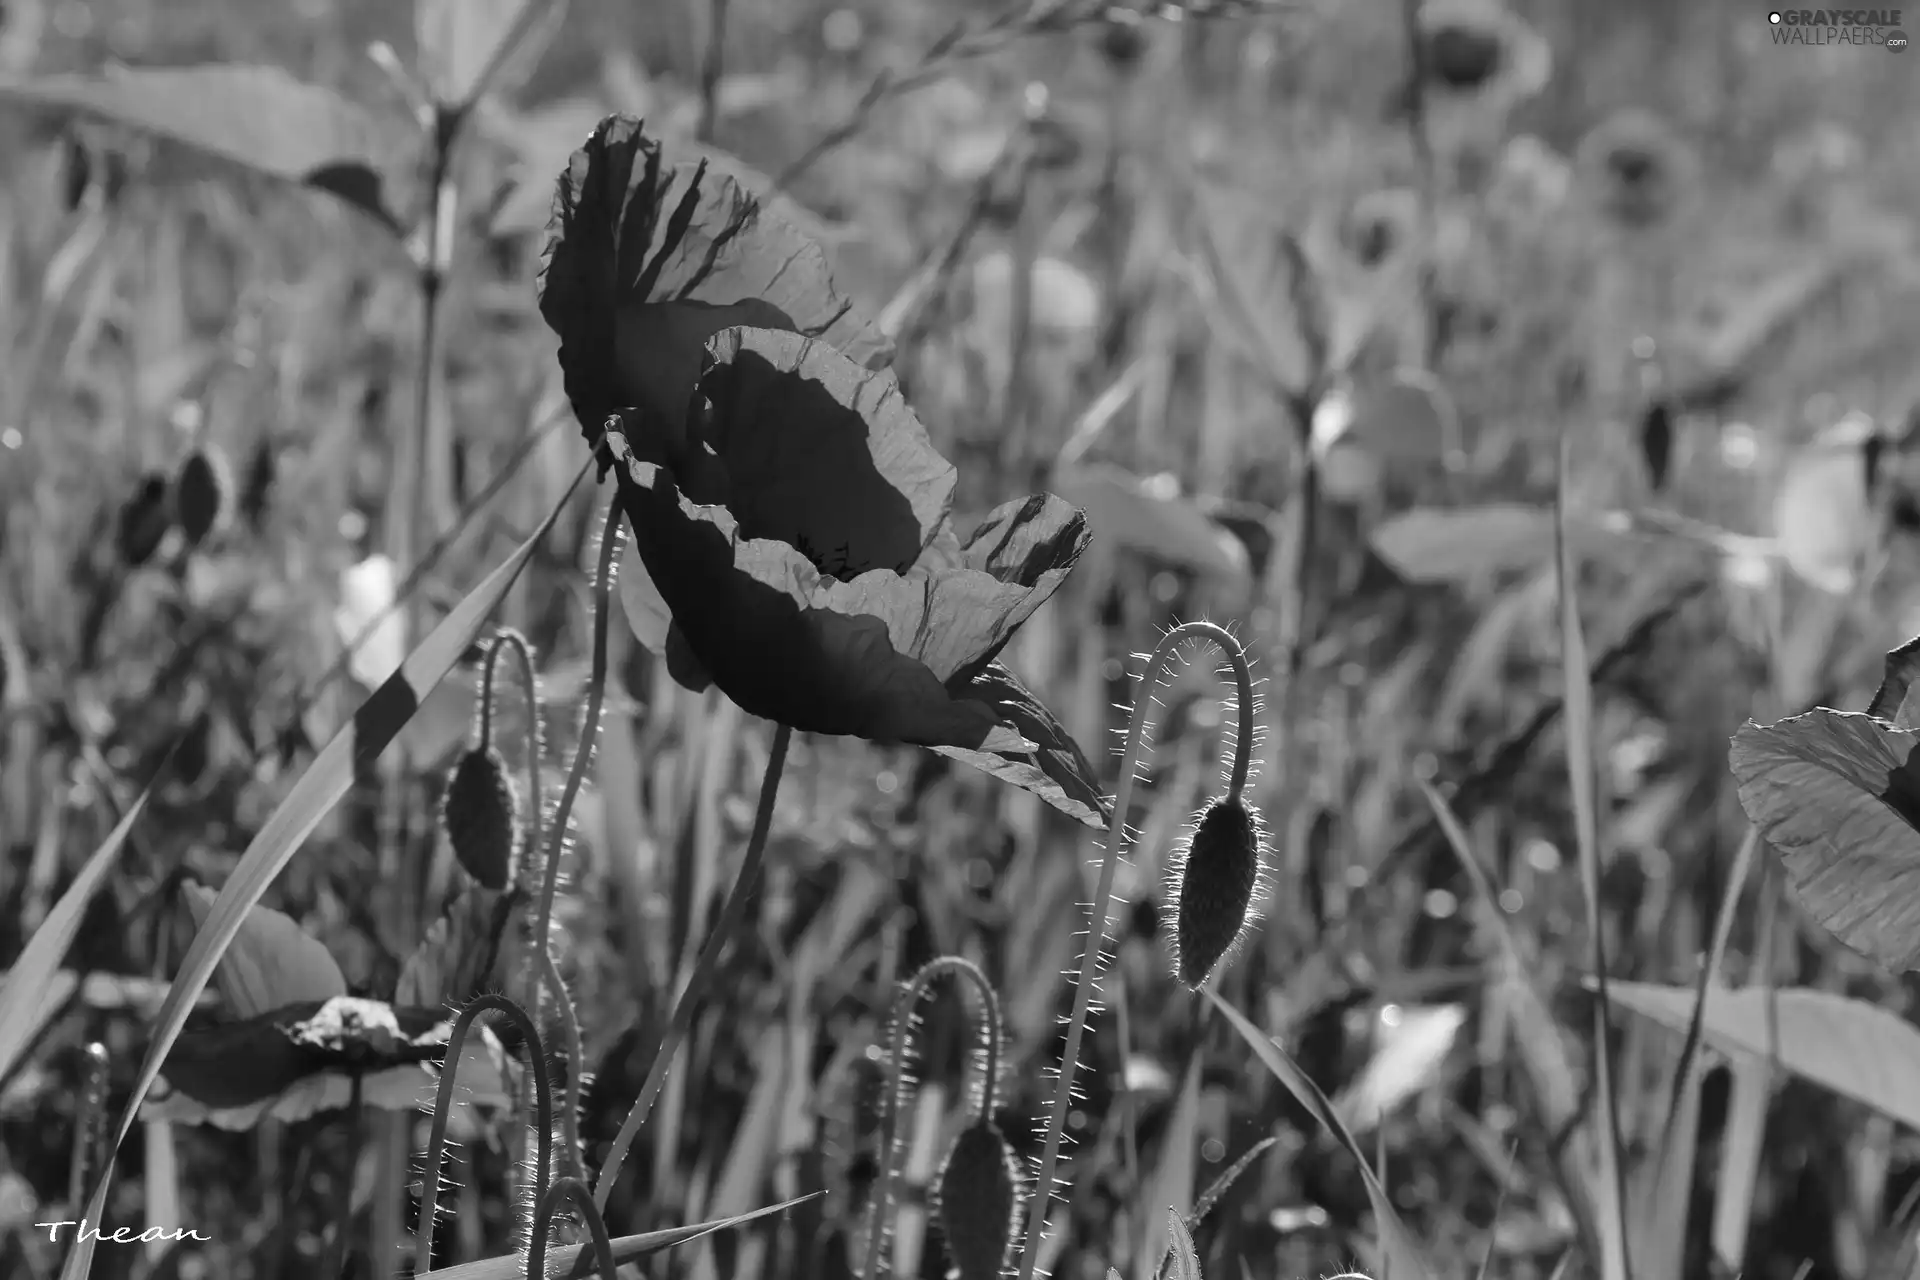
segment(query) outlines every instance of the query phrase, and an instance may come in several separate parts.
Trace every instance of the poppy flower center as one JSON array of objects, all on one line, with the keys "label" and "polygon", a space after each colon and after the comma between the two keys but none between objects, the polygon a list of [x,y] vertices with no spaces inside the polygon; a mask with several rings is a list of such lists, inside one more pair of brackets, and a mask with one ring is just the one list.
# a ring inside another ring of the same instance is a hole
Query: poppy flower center
[{"label": "poppy flower center", "polygon": [[1500,61],[1501,41],[1495,33],[1450,24],[1432,32],[1427,43],[1427,55],[1430,74],[1440,83],[1451,89],[1470,90],[1482,85],[1496,73]]}]

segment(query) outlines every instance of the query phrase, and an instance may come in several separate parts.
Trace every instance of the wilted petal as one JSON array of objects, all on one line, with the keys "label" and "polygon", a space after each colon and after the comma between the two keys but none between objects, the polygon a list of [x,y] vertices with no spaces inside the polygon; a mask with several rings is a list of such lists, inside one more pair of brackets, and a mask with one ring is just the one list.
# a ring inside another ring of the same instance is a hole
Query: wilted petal
[{"label": "wilted petal", "polygon": [[748,323],[825,338],[858,362],[883,363],[891,346],[834,288],[824,251],[746,188],[738,177],[700,162],[674,162],[634,117],[614,115],[604,119],[561,176],[538,285],[541,314],[560,339],[560,360],[567,394],[590,441],[608,414],[638,406],[654,428],[676,429],[701,368],[704,343],[719,328]]}]

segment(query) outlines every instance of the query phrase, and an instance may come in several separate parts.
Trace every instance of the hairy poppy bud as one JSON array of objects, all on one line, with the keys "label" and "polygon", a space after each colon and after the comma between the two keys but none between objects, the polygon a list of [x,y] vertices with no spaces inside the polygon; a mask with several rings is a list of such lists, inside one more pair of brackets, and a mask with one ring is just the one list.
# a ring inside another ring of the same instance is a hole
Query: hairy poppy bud
[{"label": "hairy poppy bud", "polygon": [[128,567],[137,568],[149,561],[158,550],[172,524],[168,477],[158,472],[150,472],[143,478],[135,492],[122,507],[119,517],[116,543],[121,559]]},{"label": "hairy poppy bud", "polygon": [[983,1120],[962,1130],[947,1153],[935,1187],[938,1219],[958,1280],[995,1280],[1006,1268],[1018,1223],[1018,1168],[1003,1133],[989,1121]]},{"label": "hairy poppy bud", "polygon": [[1214,969],[1246,925],[1260,871],[1261,839],[1258,819],[1238,796],[1229,796],[1213,801],[1204,811],[1183,854],[1178,859],[1179,891],[1175,932],[1177,976],[1181,983],[1197,989]]},{"label": "hairy poppy bud", "polygon": [[449,779],[441,810],[442,822],[454,853],[463,868],[482,886],[493,891],[504,891],[515,879],[523,839],[517,798],[500,753],[489,745],[468,750],[457,763]]},{"label": "hairy poppy bud", "polygon": [[207,445],[195,449],[183,460],[173,482],[173,498],[175,517],[189,546],[196,546],[223,523],[230,505],[233,486],[230,471],[223,453],[216,446]]}]

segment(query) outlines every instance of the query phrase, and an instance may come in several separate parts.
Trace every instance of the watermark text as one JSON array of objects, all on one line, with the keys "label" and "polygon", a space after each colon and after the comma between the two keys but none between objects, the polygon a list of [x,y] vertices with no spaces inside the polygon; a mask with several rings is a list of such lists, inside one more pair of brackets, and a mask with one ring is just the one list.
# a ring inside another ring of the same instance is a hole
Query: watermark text
[{"label": "watermark text", "polygon": [[151,1227],[132,1233],[125,1225],[110,1232],[102,1232],[83,1219],[34,1223],[35,1227],[48,1228],[50,1243],[59,1243],[61,1228],[78,1227],[77,1240],[81,1242],[101,1242],[121,1244],[160,1242],[171,1243],[190,1240],[201,1243],[210,1243],[212,1238],[201,1234],[194,1229]]}]

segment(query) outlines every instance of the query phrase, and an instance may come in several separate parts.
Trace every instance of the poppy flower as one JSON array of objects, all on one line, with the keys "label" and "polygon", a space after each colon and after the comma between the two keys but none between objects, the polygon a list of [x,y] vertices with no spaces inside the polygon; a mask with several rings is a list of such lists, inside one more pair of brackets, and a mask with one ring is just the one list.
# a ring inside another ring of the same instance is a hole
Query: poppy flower
[{"label": "poppy flower", "polygon": [[[268,1116],[290,1122],[351,1105],[356,1083],[362,1104],[389,1110],[431,1110],[454,1018],[440,999],[466,997],[447,982],[422,979],[473,967],[455,950],[472,950],[471,931],[459,930],[461,947],[449,947],[449,927],[474,914],[457,903],[405,966],[395,1002],[348,995],[344,976],[326,948],[283,913],[254,906],[217,968],[214,978],[231,1018],[194,1024],[175,1041],[141,1116],[147,1120],[249,1129]],[[485,1027],[474,1027],[456,1069],[462,1098],[490,1108],[510,1105],[511,1091],[502,1045]],[[188,885],[184,894],[197,926],[203,924],[217,895],[201,885]]]},{"label": "poppy flower", "polygon": [[1551,73],[1551,51],[1546,41],[1518,16],[1492,0],[1425,0],[1418,13],[1422,61],[1428,90],[1448,97],[1467,98],[1508,108],[1540,91]]},{"label": "poppy flower", "polygon": [[1590,131],[1579,147],[1578,166],[1600,214],[1616,226],[1629,231],[1649,230],[1671,220],[1690,190],[1695,162],[1690,152],[1661,118],[1645,109],[1631,108],[1615,114]]},{"label": "poppy flower", "polygon": [[1087,545],[1083,513],[1047,494],[1000,506],[964,541],[951,523],[956,470],[937,453],[884,363],[886,343],[835,291],[822,250],[732,177],[718,176],[704,162],[672,169],[634,119],[607,118],[562,175],[540,285],[540,311],[558,336],[564,386],[589,441],[606,431],[602,465],[611,466],[634,541],[620,588],[636,633],[687,687],[717,686],[745,710],[797,730],[928,746],[1014,782],[1095,826],[1105,806],[1084,756],[1048,712],[995,659],[1015,631],[1057,588]]}]

